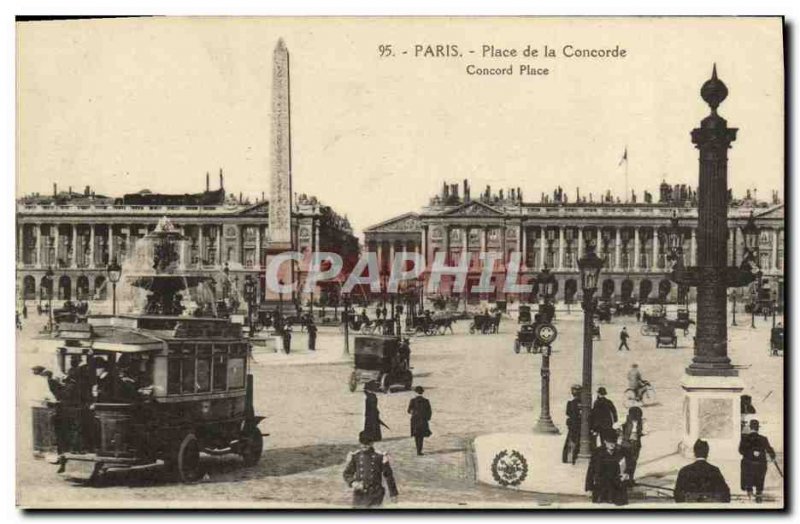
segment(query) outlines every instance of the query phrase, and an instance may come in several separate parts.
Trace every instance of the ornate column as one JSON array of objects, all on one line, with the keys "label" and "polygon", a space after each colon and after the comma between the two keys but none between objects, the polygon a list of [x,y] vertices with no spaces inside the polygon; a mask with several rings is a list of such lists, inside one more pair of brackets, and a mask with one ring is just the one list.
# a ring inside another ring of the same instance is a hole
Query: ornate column
[{"label": "ornate column", "polygon": [[564,267],[564,226],[559,226],[559,236],[558,259],[558,269],[563,271]]},{"label": "ornate column", "polygon": [[35,250],[36,248],[36,267],[39,268],[43,267],[42,262],[42,247],[41,243],[42,233],[42,224],[38,222],[37,226],[36,245]]},{"label": "ornate column", "polygon": [[546,264],[546,227],[541,225],[540,234],[541,232],[540,241],[540,269],[544,268]]},{"label": "ornate column", "polygon": [[78,243],[78,230],[77,232],[78,224],[71,224],[72,232],[72,257],[70,261],[70,266],[73,268],[77,268]]},{"label": "ornate column", "polygon": [[108,224],[108,255],[109,263],[113,262],[114,258],[114,239],[113,224]]},{"label": "ornate column", "polygon": [[387,267],[389,271],[391,271],[393,263],[395,256],[395,241],[391,240],[389,244],[389,256],[388,263]]},{"label": "ornate column", "polygon": [[422,255],[426,270],[429,262],[428,259],[428,232],[429,228],[428,225],[422,225]]},{"label": "ornate column", "polygon": [[96,264],[95,263],[95,244],[96,240],[95,235],[95,224],[91,224],[90,227],[90,261],[89,268],[95,268]]},{"label": "ornate column", "polygon": [[522,262],[522,266],[525,267],[527,266],[527,230],[521,222],[518,235],[520,240],[520,247]]},{"label": "ornate column", "polygon": [[54,264],[57,268],[59,266],[60,244],[61,239],[60,236],[60,224],[57,223],[52,226],[55,230],[54,245]]},{"label": "ornate column", "polygon": [[700,168],[698,193],[697,264],[696,286],[698,307],[695,348],[693,361],[686,371],[690,375],[736,376],[737,372],[733,367],[727,355],[727,284],[726,280],[727,258],[727,150],[736,138],[737,129],[727,127],[727,122],[717,114],[717,107],[727,96],[727,87],[717,78],[715,67],[712,78],[703,85],[701,95],[711,108],[711,115],[702,120],[700,128],[692,130],[692,141],[700,152]]},{"label": "ornate column", "polygon": [[778,261],[778,245],[779,237],[777,228],[772,230],[772,259],[771,268],[774,273],[778,271],[777,259]]},{"label": "ornate column", "polygon": [[599,258],[604,258],[602,232],[602,227],[597,227],[596,232],[596,252]]},{"label": "ornate column", "polygon": [[578,242],[577,257],[579,261],[583,256],[584,243],[583,236],[583,226],[578,226]]},{"label": "ornate column", "polygon": [[712,76],[701,88],[701,95],[711,108],[711,114],[702,120],[700,126],[691,132],[692,142],[699,151],[699,173],[697,239],[697,265],[673,271],[672,280],[680,284],[696,287],[697,305],[697,322],[693,357],[680,386],[684,389],[683,411],[679,419],[684,420],[682,441],[679,449],[687,456],[697,438],[706,439],[718,460],[739,460],[738,446],[740,439],[740,396],[744,388],[727,354],[727,287],[747,285],[752,279],[750,272],[728,265],[728,198],[727,151],[736,137],[737,129],[728,127],[725,119],[718,115],[717,107],[728,95],[727,87],[717,78],[715,66]]},{"label": "ornate column", "polygon": [[469,227],[464,227],[461,232],[462,234],[462,256],[464,253],[468,253],[468,239]]},{"label": "ornate column", "polygon": [[[693,266],[697,265],[696,258],[696,250],[697,246],[696,241],[696,228],[692,228],[691,233],[690,257],[690,265]],[[735,252],[734,254],[734,266],[735,264]]]},{"label": "ornate column", "polygon": [[450,258],[450,225],[444,225],[444,243],[445,263],[449,262]]},{"label": "ornate column", "polygon": [[615,229],[616,234],[615,237],[615,270],[620,271],[621,267],[621,252],[620,248],[621,240],[621,233],[620,228],[618,225]]},{"label": "ornate column", "polygon": [[651,269],[655,272],[659,270],[658,257],[659,249],[658,228],[657,226],[653,226],[652,254],[652,265]]},{"label": "ornate column", "polygon": [[[261,225],[256,223],[255,228],[255,232],[256,234],[255,239],[256,245],[255,252],[254,269],[260,269],[260,265],[261,259],[260,255],[261,251]],[[312,228],[316,229],[314,220],[312,222]],[[317,244],[314,244],[313,250],[318,249]]]},{"label": "ornate column", "polygon": [[504,221],[501,227],[502,227],[501,232],[501,243],[502,267],[505,268],[507,264],[508,260],[506,251],[507,249],[507,226]]},{"label": "ornate column", "polygon": [[[215,261],[215,265],[220,268],[222,264],[221,241],[223,233],[223,225],[221,224],[217,226],[216,246]],[[238,230],[238,240],[241,241],[241,232],[238,226],[237,228]],[[242,251],[240,248],[239,250],[240,256]]]},{"label": "ornate column", "polygon": [[204,240],[204,235],[203,233],[204,225],[199,223],[198,228],[198,267],[202,268],[205,261]]},{"label": "ornate column", "polygon": [[132,238],[131,233],[131,229],[132,225],[128,224],[126,230],[126,256],[130,256],[133,252],[133,246],[131,240]]},{"label": "ornate column", "polygon": [[639,236],[640,227],[636,226],[634,229],[634,259],[633,270],[637,272],[640,268],[640,234]]}]

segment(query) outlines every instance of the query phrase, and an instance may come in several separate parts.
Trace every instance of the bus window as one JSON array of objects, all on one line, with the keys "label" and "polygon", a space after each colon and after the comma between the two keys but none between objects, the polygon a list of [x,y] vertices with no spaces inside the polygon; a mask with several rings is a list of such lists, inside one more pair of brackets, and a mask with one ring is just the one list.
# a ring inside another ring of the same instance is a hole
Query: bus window
[{"label": "bus window", "polygon": [[195,393],[195,361],[194,357],[189,357],[181,359],[181,384],[182,382],[181,391],[183,393]]},{"label": "bus window", "polygon": [[181,392],[181,359],[171,358],[168,360],[167,379],[167,394],[177,394]]},{"label": "bus window", "polygon": [[213,390],[215,391],[227,389],[227,354],[213,354]]},{"label": "bus window", "polygon": [[240,388],[244,387],[244,358],[230,358],[228,362],[228,373],[227,380],[229,388]]},{"label": "bus window", "polygon": [[211,388],[211,355],[203,356],[199,355],[197,359],[197,392],[208,392]]}]

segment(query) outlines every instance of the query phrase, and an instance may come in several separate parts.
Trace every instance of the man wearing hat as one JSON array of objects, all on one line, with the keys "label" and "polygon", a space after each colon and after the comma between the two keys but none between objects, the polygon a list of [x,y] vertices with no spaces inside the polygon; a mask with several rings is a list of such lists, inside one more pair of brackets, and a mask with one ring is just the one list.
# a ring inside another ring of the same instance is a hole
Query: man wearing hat
[{"label": "man wearing hat", "polygon": [[348,455],[343,477],[348,486],[353,490],[353,506],[358,507],[370,507],[382,505],[385,492],[383,481],[385,479],[391,500],[395,503],[398,493],[388,454],[377,451],[372,446],[373,442],[365,432],[361,432],[359,439],[361,447],[358,451],[352,452]]},{"label": "man wearing hat", "polygon": [[606,388],[601,386],[597,391],[597,397],[593,405],[590,415],[590,423],[591,430],[598,434],[602,438],[608,434],[606,430],[611,430],[618,419],[617,411],[612,401],[606,398],[607,392]]},{"label": "man wearing hat", "polygon": [[570,459],[569,456],[571,450],[571,461],[574,466],[579,451],[580,435],[581,413],[580,395],[581,386],[576,384],[571,387],[572,399],[567,402],[566,409],[567,420],[566,423],[568,430],[562,453],[562,463],[568,463]]},{"label": "man wearing hat", "polygon": [[767,455],[774,462],[776,455],[767,438],[759,433],[759,421],[754,419],[749,422],[750,433],[742,434],[738,452],[742,455],[741,464],[741,488],[750,498],[755,488],[755,499],[758,503],[762,502],[762,495],[767,468]]},{"label": "man wearing hat", "polygon": [[375,381],[371,381],[364,384],[365,402],[365,409],[363,433],[368,437],[371,442],[378,442],[382,440],[382,436],[380,414],[378,406],[378,399],[374,392],[378,390],[378,385]]},{"label": "man wearing hat", "polygon": [[415,440],[417,455],[423,455],[423,446],[424,438],[431,436],[431,432],[429,426],[429,422],[432,416],[432,410],[429,400],[423,396],[424,390],[421,386],[417,386],[414,390],[416,395],[410,402],[407,411],[411,416],[410,423],[410,431]]},{"label": "man wearing hat", "polygon": [[612,429],[606,429],[601,435],[603,444],[593,452],[586,475],[585,490],[592,492],[592,503],[612,503],[616,505],[625,505],[628,501],[626,483],[627,477],[624,473],[625,469],[623,465],[625,460],[625,455],[617,445],[617,432]]}]

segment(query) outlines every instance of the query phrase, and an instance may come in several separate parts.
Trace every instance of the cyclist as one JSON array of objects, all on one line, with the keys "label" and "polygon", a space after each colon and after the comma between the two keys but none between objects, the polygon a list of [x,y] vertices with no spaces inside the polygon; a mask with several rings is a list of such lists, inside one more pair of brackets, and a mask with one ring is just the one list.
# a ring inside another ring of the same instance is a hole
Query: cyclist
[{"label": "cyclist", "polygon": [[642,396],[647,386],[649,386],[649,382],[643,379],[637,363],[633,363],[627,375],[628,385],[628,389],[634,392],[637,401],[642,401]]}]

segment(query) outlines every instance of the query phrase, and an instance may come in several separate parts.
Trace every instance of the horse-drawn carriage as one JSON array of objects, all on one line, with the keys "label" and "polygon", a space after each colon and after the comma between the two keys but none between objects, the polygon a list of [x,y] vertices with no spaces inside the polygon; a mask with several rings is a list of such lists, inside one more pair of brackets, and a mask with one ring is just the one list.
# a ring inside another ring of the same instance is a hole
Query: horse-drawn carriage
[{"label": "horse-drawn carriage", "polygon": [[392,387],[398,385],[407,390],[411,389],[413,381],[413,375],[410,369],[410,347],[408,339],[395,336],[371,335],[360,335],[355,337],[355,351],[354,368],[349,380],[349,391],[354,392],[361,385],[370,382],[374,382],[379,385],[381,391],[389,392]]},{"label": "horse-drawn carriage", "polygon": [[615,314],[618,316],[635,315],[639,308],[636,303],[629,300],[617,303],[615,310]]},{"label": "horse-drawn carriage", "polygon": [[682,308],[677,311],[677,317],[673,324],[674,324],[675,328],[684,330],[684,336],[688,335],[689,326],[695,323],[690,317],[690,313],[688,309]]},{"label": "horse-drawn carriage", "polygon": [[597,320],[601,322],[610,322],[612,318],[612,313],[611,304],[607,302],[599,302],[596,307],[594,311],[594,315]]},{"label": "horse-drawn carriage", "polygon": [[438,334],[443,335],[449,330],[452,334],[454,332],[452,327],[455,322],[455,318],[451,316],[434,316],[423,315],[415,317],[414,316],[413,327],[415,334],[434,335]]},{"label": "horse-drawn carriage", "polygon": [[478,333],[485,334],[494,334],[498,333],[501,318],[501,314],[499,312],[492,314],[487,313],[483,314],[475,315],[469,329],[470,334]]}]

